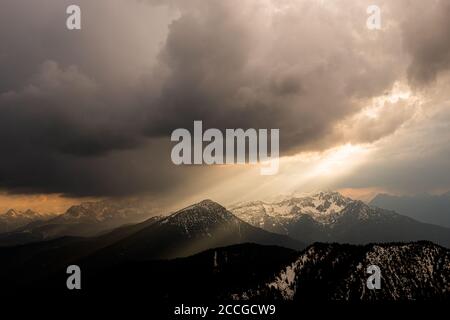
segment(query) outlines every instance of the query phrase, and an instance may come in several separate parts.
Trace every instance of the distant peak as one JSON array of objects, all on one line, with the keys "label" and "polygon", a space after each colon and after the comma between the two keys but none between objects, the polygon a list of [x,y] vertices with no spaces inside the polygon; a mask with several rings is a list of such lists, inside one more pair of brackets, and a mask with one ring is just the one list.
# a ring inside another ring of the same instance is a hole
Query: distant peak
[{"label": "distant peak", "polygon": [[218,203],[209,199],[206,199],[198,203],[199,206],[207,207],[218,208],[223,208],[223,209],[225,208]]},{"label": "distant peak", "polygon": [[218,203],[209,199],[206,199],[199,202],[179,210],[173,214],[184,213],[193,210],[191,209],[196,209],[201,208],[206,209],[209,211],[225,211],[226,209]]},{"label": "distant peak", "polygon": [[7,210],[4,214],[10,216],[34,216],[38,213],[30,209],[25,210],[27,211],[22,211],[11,208],[12,209]]},{"label": "distant peak", "polygon": [[224,223],[236,222],[240,220],[221,205],[209,199],[207,199],[177,211],[159,222],[161,225],[166,224],[176,225],[180,226],[189,234],[200,228],[204,231],[211,230]]},{"label": "distant peak", "polygon": [[335,191],[318,191],[307,193],[294,193],[280,201],[272,202],[251,202],[245,203],[232,207],[231,211],[246,222],[252,221],[258,225],[267,218],[273,226],[273,220],[296,220],[303,216],[307,215],[317,222],[325,224],[335,223],[343,211],[353,200]]},{"label": "distant peak", "polygon": [[51,216],[47,213],[41,213],[28,209],[25,211],[23,211],[12,208],[0,215],[1,216],[6,218],[15,219],[34,219]]},{"label": "distant peak", "polygon": [[28,209],[23,213],[26,215],[31,215],[29,216],[33,215],[37,215],[38,213],[30,209]]},{"label": "distant peak", "polygon": [[218,205],[219,204],[210,199],[205,199],[198,203],[200,205],[212,205],[210,204],[214,205],[214,204]]},{"label": "distant peak", "polygon": [[337,191],[320,191],[315,193],[316,196],[325,198],[329,197],[342,198],[347,198]]},{"label": "distant peak", "polygon": [[332,198],[330,197],[336,198],[347,199],[351,200],[350,198],[346,197],[339,192],[338,191],[328,190],[318,190],[320,191],[304,192],[294,192],[290,195],[287,197],[293,198],[291,197],[300,198],[304,198],[308,197],[317,198],[323,199],[321,198]]}]

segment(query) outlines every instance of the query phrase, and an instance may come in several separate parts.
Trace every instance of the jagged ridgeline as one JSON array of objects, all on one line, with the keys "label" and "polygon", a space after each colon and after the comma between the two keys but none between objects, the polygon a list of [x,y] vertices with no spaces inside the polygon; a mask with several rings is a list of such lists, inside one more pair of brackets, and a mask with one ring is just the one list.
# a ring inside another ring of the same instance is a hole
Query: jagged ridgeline
[{"label": "jagged ridgeline", "polygon": [[[424,223],[392,211],[370,206],[360,201],[353,200],[335,192],[319,192],[313,194],[288,196],[276,201],[255,201],[230,205],[227,210],[219,204],[209,201],[210,205],[206,205],[207,201],[182,209],[168,217],[159,217],[159,219],[166,221],[174,233],[188,233],[193,237],[209,233],[204,227],[209,228],[223,224],[244,226],[244,230],[250,229],[247,224],[269,232],[284,235],[303,243],[310,244],[317,241],[361,244],[373,242],[410,241],[428,240],[447,247],[450,247],[450,228]],[[30,211],[22,212],[11,210],[0,216],[0,246],[8,246],[54,239],[65,236],[90,237],[109,232],[125,224],[134,224],[147,218],[162,213],[138,201],[102,201],[84,203],[70,208],[62,215],[50,216]],[[199,248],[207,249],[212,246],[200,246]],[[156,221],[158,217],[154,217],[149,221]]]},{"label": "jagged ridgeline", "polygon": [[361,244],[375,242],[410,241],[429,240],[446,247],[450,247],[450,229],[436,225],[423,223],[392,211],[370,206],[361,201],[353,200],[336,192],[320,192],[307,195],[290,196],[274,202],[266,201],[255,201],[236,204],[230,207],[230,211],[238,217],[251,224],[269,231],[287,235],[293,238],[306,243],[312,243],[317,241]]},{"label": "jagged ridgeline", "polygon": [[[255,202],[234,206],[229,210],[212,200],[205,200],[164,217],[156,216],[139,223],[125,225],[92,237],[64,236],[22,245],[0,247],[0,283],[8,295],[37,294],[47,296],[74,295],[66,288],[67,266],[74,264],[82,268],[82,289],[77,295],[91,297],[97,294],[118,296],[138,294],[145,290],[146,296],[163,301],[183,300],[216,301],[223,299],[278,301],[337,300],[436,300],[449,299],[450,270],[449,249],[429,241],[411,242],[418,240],[431,240],[446,245],[450,234],[448,229],[421,223],[393,212],[371,207],[333,192],[322,192],[316,194],[292,197],[273,202]],[[81,205],[72,216],[89,217],[89,209],[93,210],[96,224],[112,210],[123,212],[119,205],[101,204]],[[369,290],[366,286],[367,275],[366,268],[374,264],[381,268],[382,286],[380,290]],[[310,244],[317,240],[329,242]],[[336,241],[353,244],[335,244]]]}]

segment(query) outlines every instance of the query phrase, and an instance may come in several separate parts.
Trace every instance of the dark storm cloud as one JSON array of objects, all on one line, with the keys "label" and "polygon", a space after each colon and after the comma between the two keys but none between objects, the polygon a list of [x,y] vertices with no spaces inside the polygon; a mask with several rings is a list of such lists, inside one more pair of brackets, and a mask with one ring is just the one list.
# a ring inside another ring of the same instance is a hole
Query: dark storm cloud
[{"label": "dark storm cloud", "polygon": [[[16,151],[2,158],[0,174],[1,178],[0,184],[7,187],[8,191],[12,193],[63,193],[67,196],[119,196],[137,194],[144,191],[156,194],[162,194],[177,187],[172,183],[182,175],[186,176],[185,172],[180,172],[180,168],[171,168],[160,164],[168,163],[170,151],[167,144],[155,141],[147,150],[141,149],[117,151],[107,156],[85,157],[78,157],[56,153],[46,153],[33,149]],[[151,150],[159,150],[158,154]]]},{"label": "dark storm cloud", "polygon": [[[162,158],[162,154],[158,153],[153,154],[140,149],[131,151],[143,143],[139,129],[140,123],[130,105],[120,109],[119,101],[114,101],[98,87],[98,84],[81,74],[73,67],[63,70],[54,62],[45,62],[37,73],[23,89],[17,92],[10,91],[0,95],[0,107],[1,113],[0,138],[3,154],[0,160],[0,184],[12,192],[62,192],[71,195],[88,195],[133,193],[144,188],[150,191],[164,190],[171,176],[159,165],[170,160]],[[150,145],[149,149],[160,150],[165,156],[170,153],[160,144]],[[142,180],[151,177],[152,184]]]},{"label": "dark storm cloud", "polygon": [[139,136],[134,128],[137,122],[130,118],[128,123],[122,114],[124,110],[110,107],[113,101],[108,101],[107,95],[92,80],[81,74],[73,67],[63,70],[54,62],[47,61],[40,68],[39,72],[22,90],[17,92],[11,91],[3,93],[0,97],[0,107],[2,116],[0,130],[0,137],[4,150],[24,149],[29,150],[35,148],[43,152],[55,152],[65,154],[82,155],[100,155],[114,149],[130,148],[137,145]]},{"label": "dark storm cloud", "polygon": [[[145,4],[133,6],[128,11],[126,2],[116,0],[97,4],[87,1],[57,1],[45,0],[37,2],[4,0],[0,14],[0,70],[0,143],[3,151],[0,160],[0,186],[10,192],[29,193],[62,193],[73,196],[130,194],[145,190],[151,192],[163,191],[170,184],[171,176],[168,165],[170,152],[159,142],[147,143],[143,136],[143,106],[137,102],[138,96],[135,90],[137,78],[136,69],[148,67],[157,51],[157,47],[153,45],[144,45],[146,41],[143,25],[151,25],[144,21],[138,24],[129,18],[134,17],[147,17],[140,10]],[[82,31],[70,32],[65,28],[66,6],[74,3],[82,5]],[[116,18],[123,14],[126,21]]]},{"label": "dark storm cloud", "polygon": [[[192,127],[192,120],[203,120],[206,126],[220,128],[281,128],[281,146],[283,151],[288,151],[317,148],[320,140],[325,136],[329,137],[328,146],[337,142],[331,134],[336,123],[359,110],[367,98],[381,94],[392,85],[398,70],[397,63],[389,59],[384,60],[369,53],[378,51],[378,43],[368,40],[356,40],[343,22],[351,18],[352,12],[344,10],[332,12],[316,3],[305,2],[275,16],[267,22],[263,20],[266,8],[258,2],[217,1],[199,2],[194,1],[192,7],[184,2],[180,5],[181,16],[170,25],[167,39],[159,59],[164,69],[164,82],[159,96],[151,110],[148,134],[166,134],[178,127]],[[362,19],[357,19],[354,24],[361,23],[355,31],[363,37],[367,32]],[[384,48],[390,55],[396,48]]]},{"label": "dark storm cloud", "polygon": [[[226,128],[281,128],[282,155],[305,150],[322,150],[337,144],[373,142],[395,131],[407,118],[404,110],[389,109],[386,124],[372,119],[359,126],[344,125],[340,132],[338,125],[352,118],[375,97],[389,91],[395,81],[401,80],[407,67],[411,78],[420,82],[431,79],[448,67],[448,20],[444,19],[448,6],[441,4],[419,22],[427,30],[414,42],[415,26],[404,22],[399,29],[374,34],[365,27],[367,3],[360,2],[338,6],[322,6],[319,1],[294,1],[286,8],[287,1],[101,1],[3,0],[0,15],[0,142],[3,152],[0,162],[0,186],[12,192],[59,192],[71,195],[117,195],[164,191],[187,184],[198,173],[197,169],[174,168],[170,160],[170,133],[178,127],[191,128],[194,120],[202,120],[205,127]],[[82,8],[82,31],[70,32],[65,29],[65,8],[70,4],[80,4]],[[428,27],[434,16],[438,16],[436,25]],[[407,65],[406,56],[412,56],[411,64]],[[405,53],[399,40],[403,36]],[[436,33],[441,43],[432,37]]]}]

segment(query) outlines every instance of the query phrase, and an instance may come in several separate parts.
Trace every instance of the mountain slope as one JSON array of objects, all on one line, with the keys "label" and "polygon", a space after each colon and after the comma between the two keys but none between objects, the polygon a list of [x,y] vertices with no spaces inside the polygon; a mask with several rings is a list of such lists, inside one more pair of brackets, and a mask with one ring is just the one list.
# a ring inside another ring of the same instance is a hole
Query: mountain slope
[{"label": "mountain slope", "polygon": [[378,194],[369,204],[369,205],[395,211],[403,215],[405,215],[423,222],[439,225],[450,228],[450,193],[435,196],[426,194],[425,195],[407,196],[397,196],[385,194]]},{"label": "mountain slope", "polygon": [[[450,251],[444,248],[429,242],[411,243],[372,244],[364,246],[357,246],[334,244],[314,244],[301,253],[296,260],[281,270],[273,280],[242,293],[234,296],[236,299],[245,297],[286,300],[345,300],[349,301],[372,300],[450,300]],[[381,290],[367,290],[366,282],[368,275],[365,269],[371,265],[377,265],[381,270]]]},{"label": "mountain slope", "polygon": [[0,281],[4,287],[10,286],[19,290],[24,286],[35,285],[42,281],[46,283],[56,275],[65,277],[65,268],[71,264],[81,265],[92,272],[129,261],[140,262],[191,255],[215,247],[247,242],[252,242],[262,244],[279,245],[297,249],[304,248],[303,244],[284,235],[274,234],[252,226],[237,218],[223,207],[213,201],[207,200],[178,211],[167,217],[155,217],[134,225],[123,226],[103,235],[91,238],[80,238],[68,237],[18,246],[0,248]]},{"label": "mountain slope", "polygon": [[253,226],[239,219],[230,212],[220,205],[210,200],[204,201],[180,210],[150,226],[139,231],[105,249],[96,255],[96,259],[108,259],[114,261],[120,259],[137,260],[161,258],[171,258],[191,255],[211,248],[247,242],[272,245],[278,245],[297,249],[304,248],[303,244],[286,236],[272,233]]},{"label": "mountain slope", "polygon": [[342,196],[336,192],[321,192],[310,196],[287,199],[277,203],[252,202],[241,204],[231,207],[231,211],[240,218],[256,226],[260,226],[265,229],[287,235],[298,240],[308,243],[319,241],[324,242],[335,242],[359,244],[374,242],[408,241],[429,240],[445,246],[450,247],[450,229],[419,222],[391,211],[369,206],[360,201],[355,201]]},{"label": "mountain slope", "polygon": [[[262,303],[271,303],[282,300],[295,301],[294,306],[304,306],[310,302],[345,301],[450,300],[450,251],[444,248],[429,242],[416,243],[401,243],[371,244],[363,246],[316,243],[301,252],[285,248],[252,244],[243,244],[211,249],[192,256],[170,260],[155,260],[125,261],[115,264],[104,264],[100,267],[94,267],[83,264],[83,296],[88,298],[101,297],[129,298],[134,299],[144,296],[154,302],[167,302],[200,303],[234,300],[250,300]],[[56,272],[44,280],[29,282],[28,293],[39,292],[49,296],[62,295],[74,295],[65,288],[66,272]],[[369,290],[366,286],[368,275],[365,268],[374,264],[381,268],[381,290]]]}]

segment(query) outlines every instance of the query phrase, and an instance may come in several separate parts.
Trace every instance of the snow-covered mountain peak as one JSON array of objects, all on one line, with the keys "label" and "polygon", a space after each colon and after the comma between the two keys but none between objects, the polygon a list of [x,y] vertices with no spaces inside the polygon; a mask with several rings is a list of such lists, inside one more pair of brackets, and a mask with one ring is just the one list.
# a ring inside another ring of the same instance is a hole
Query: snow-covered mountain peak
[{"label": "snow-covered mountain peak", "polygon": [[255,225],[262,225],[266,223],[266,220],[278,220],[276,221],[271,221],[272,224],[282,224],[290,221],[299,219],[303,215],[308,215],[316,221],[325,224],[336,222],[337,217],[347,205],[354,201],[344,196],[337,192],[321,192],[292,196],[277,202],[271,202],[255,201],[238,204],[231,207],[232,212],[245,221]]},{"label": "snow-covered mountain peak", "polygon": [[294,197],[290,199],[280,202],[280,204],[286,204],[291,206],[295,206],[300,209],[300,213],[308,214],[314,216],[312,217],[320,218],[320,216],[324,216],[341,212],[348,204],[352,202],[351,199],[343,196],[337,192],[318,192],[308,196],[298,197]]}]

